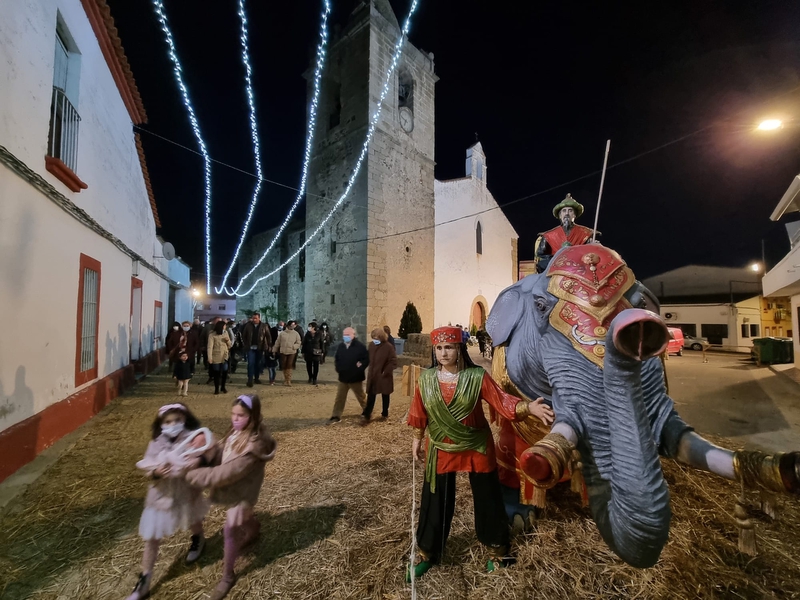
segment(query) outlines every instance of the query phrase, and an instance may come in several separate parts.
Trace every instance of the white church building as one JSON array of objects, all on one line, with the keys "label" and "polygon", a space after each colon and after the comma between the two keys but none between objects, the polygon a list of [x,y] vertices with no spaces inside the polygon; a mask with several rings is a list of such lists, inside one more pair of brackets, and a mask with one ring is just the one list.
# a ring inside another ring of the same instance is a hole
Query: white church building
[{"label": "white church building", "polygon": [[434,195],[436,223],[434,261],[434,327],[456,323],[481,328],[499,293],[517,280],[518,236],[487,187],[487,170],[486,157],[480,141],[466,151],[466,177],[434,182]]},{"label": "white church building", "polygon": [[105,0],[40,0],[0,2],[0,309],[6,341],[0,347],[0,481],[96,413],[161,361],[168,320],[192,317],[188,266],[170,253],[156,235],[159,220],[141,144],[132,126],[146,122],[144,108]]}]

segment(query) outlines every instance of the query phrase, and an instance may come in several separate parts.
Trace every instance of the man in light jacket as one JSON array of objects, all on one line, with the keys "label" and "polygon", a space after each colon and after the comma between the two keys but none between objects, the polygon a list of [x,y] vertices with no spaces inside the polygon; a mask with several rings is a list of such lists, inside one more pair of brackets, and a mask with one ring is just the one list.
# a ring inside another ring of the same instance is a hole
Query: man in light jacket
[{"label": "man in light jacket", "polygon": [[294,359],[298,350],[301,346],[302,340],[299,334],[295,329],[296,325],[296,321],[289,321],[286,325],[286,329],[279,332],[277,339],[272,349],[273,352],[279,354],[281,367],[284,375],[284,385],[291,386],[292,374]]},{"label": "man in light jacket", "polygon": [[340,422],[349,390],[353,391],[362,409],[366,408],[366,395],[364,389],[365,372],[369,362],[369,354],[367,348],[356,337],[356,332],[353,328],[349,327],[343,330],[343,342],[337,349],[335,356],[335,368],[338,374],[339,382],[332,416],[329,420],[329,425]]}]

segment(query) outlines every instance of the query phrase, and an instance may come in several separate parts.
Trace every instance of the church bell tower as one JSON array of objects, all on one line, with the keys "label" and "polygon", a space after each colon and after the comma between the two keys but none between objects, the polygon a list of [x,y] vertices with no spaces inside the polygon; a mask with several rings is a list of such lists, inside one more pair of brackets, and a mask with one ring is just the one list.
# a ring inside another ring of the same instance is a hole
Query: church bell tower
[{"label": "church bell tower", "polygon": [[[434,90],[436,79],[432,54],[422,52],[406,41],[398,68],[391,77],[389,90],[369,150],[349,195],[306,248],[305,309],[307,321],[314,318],[329,322],[337,340],[343,327],[354,326],[362,340],[368,340],[370,329],[388,324],[395,334],[407,301],[415,303],[426,331],[433,327],[434,263]],[[323,76],[313,152],[309,167],[306,213],[306,237],[313,235],[346,188],[362,149],[401,30],[388,0],[367,0],[360,2],[330,46]],[[309,95],[313,83],[309,76]]]}]

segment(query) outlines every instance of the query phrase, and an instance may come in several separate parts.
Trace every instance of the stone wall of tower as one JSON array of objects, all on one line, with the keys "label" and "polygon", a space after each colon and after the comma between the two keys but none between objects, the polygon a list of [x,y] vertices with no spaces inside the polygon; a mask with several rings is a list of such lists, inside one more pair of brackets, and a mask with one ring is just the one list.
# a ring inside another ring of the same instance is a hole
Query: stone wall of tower
[{"label": "stone wall of tower", "polygon": [[[251,294],[237,299],[237,319],[243,318],[245,310],[254,310],[264,307],[273,307],[284,320],[290,319],[305,320],[305,295],[304,286],[305,276],[302,255],[298,255],[282,270],[258,283]],[[305,239],[305,230],[302,224],[292,223],[287,229],[265,259],[245,282],[242,291],[246,290],[258,279],[270,273],[297,251]],[[257,262],[277,234],[277,227],[255,236],[243,246],[240,256],[238,276],[243,277]],[[271,325],[275,324],[276,319],[274,315],[262,315],[268,319]]]},{"label": "stone wall of tower", "polygon": [[[323,75],[315,139],[309,169],[306,205],[306,235],[311,238],[343,193],[354,170],[366,135],[369,116],[368,88],[369,58],[369,7],[363,7],[331,45]],[[366,160],[348,196],[306,248],[305,319],[317,318],[328,322],[338,339],[342,327],[354,326],[363,337],[366,326],[367,251],[365,242],[357,242],[367,237],[367,164]],[[309,98],[313,90],[313,78],[309,77]],[[332,118],[338,111],[338,121]]]},{"label": "stone wall of tower", "polygon": [[[401,69],[414,80],[414,129],[408,134],[400,128],[398,116],[398,70],[393,77],[370,149],[348,197],[307,248],[305,299],[306,316],[327,320],[334,330],[353,325],[364,338],[372,327],[387,324],[396,332],[406,301],[413,301],[421,313],[424,327],[430,327],[433,317],[434,190],[434,76],[432,59],[406,42]],[[312,236],[343,192],[354,169],[381,92],[400,30],[388,17],[388,3],[377,8],[371,1],[357,10],[340,36],[331,45],[323,80],[314,148],[310,164],[306,217],[306,236]],[[417,227],[430,227],[420,232],[382,238]],[[313,83],[309,77],[309,95]]]},{"label": "stone wall of tower", "polygon": [[[436,79],[432,58],[406,42],[398,69],[394,74],[369,153],[368,186],[368,227],[370,240],[367,245],[367,317],[369,328],[387,325],[396,333],[406,303],[412,300],[420,314],[424,330],[431,330],[434,313],[434,89]],[[381,15],[373,12],[371,23],[370,101],[373,106],[377,105],[399,33],[398,29]],[[413,128],[409,133],[401,128],[399,117],[398,81],[401,76],[413,82]]]}]

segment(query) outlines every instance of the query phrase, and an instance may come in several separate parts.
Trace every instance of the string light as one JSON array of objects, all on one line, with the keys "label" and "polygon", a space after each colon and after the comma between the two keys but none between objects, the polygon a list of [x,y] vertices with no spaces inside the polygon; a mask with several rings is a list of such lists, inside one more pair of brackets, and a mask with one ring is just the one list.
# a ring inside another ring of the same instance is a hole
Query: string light
[{"label": "string light", "polygon": [[303,198],[306,190],[308,171],[311,155],[318,111],[322,72],[325,59],[328,36],[327,22],[331,9],[330,0],[325,0],[325,5],[320,32],[320,40],[317,50],[314,78],[314,83],[312,99],[310,107],[307,134],[301,180],[297,196],[279,229],[267,248],[253,267],[241,279],[235,291],[228,292],[231,296],[241,287],[244,281],[258,268],[275,245],[283,232],[288,225],[293,215]]},{"label": "string light", "polygon": [[242,49],[242,58],[245,68],[246,93],[249,107],[249,117],[256,171],[256,182],[248,212],[243,228],[242,233],[231,262],[222,280],[220,287],[214,289],[218,295],[225,289],[226,282],[232,271],[237,260],[251,222],[261,189],[263,180],[260,147],[256,118],[254,96],[252,85],[252,68],[249,56],[247,18],[245,13],[244,0],[239,0],[239,8],[238,12],[241,24],[241,33],[240,37]]},{"label": "string light", "polygon": [[162,0],[152,0],[157,15],[169,47],[169,56],[173,64],[174,72],[185,105],[188,112],[191,126],[204,160],[205,194],[205,241],[207,286],[206,290],[207,294],[211,295],[211,287],[210,218],[211,196],[211,160],[200,131],[199,125],[182,76],[182,68],[177,54],[173,36],[169,27]]},{"label": "string light", "polygon": [[[384,84],[377,104],[377,108],[370,122],[368,132],[353,172],[344,191],[327,215],[313,232],[286,261],[266,275],[258,278],[246,292],[240,294],[239,290],[242,286],[244,277],[234,292],[237,297],[244,297],[251,293],[255,288],[257,284],[275,274],[284,268],[306,248],[309,244],[320,232],[346,198],[353,186],[366,156],[382,110],[383,103],[390,90],[391,78],[396,68],[402,53],[402,48],[410,27],[410,22],[418,4],[418,0],[413,0],[407,17],[404,23],[399,40],[396,44],[391,64],[387,72]],[[252,269],[245,277],[249,276],[254,269]],[[261,259],[258,264],[263,260],[264,254]]]}]

